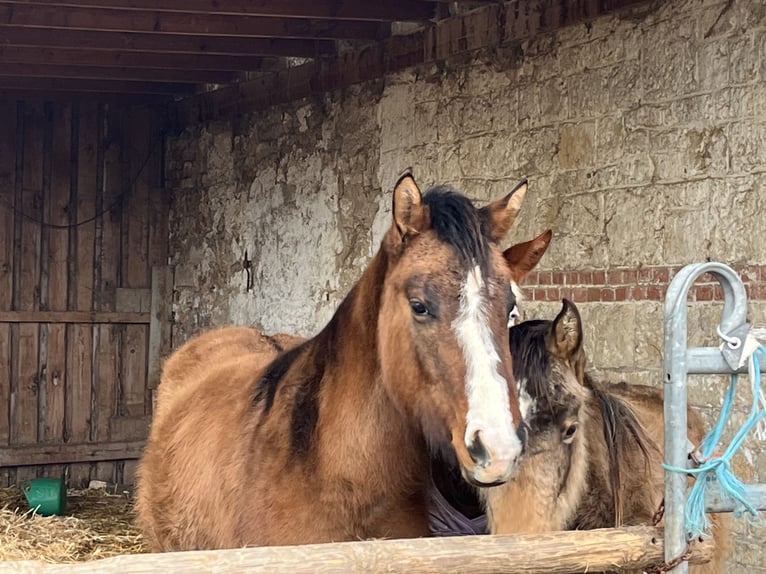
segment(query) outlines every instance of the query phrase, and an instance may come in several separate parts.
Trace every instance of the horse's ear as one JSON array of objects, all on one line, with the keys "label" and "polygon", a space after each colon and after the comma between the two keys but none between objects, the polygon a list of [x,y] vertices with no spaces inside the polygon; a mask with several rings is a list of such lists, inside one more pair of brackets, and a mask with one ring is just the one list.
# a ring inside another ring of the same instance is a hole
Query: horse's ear
[{"label": "horse's ear", "polygon": [[480,209],[482,216],[486,217],[490,227],[491,234],[494,240],[498,242],[502,240],[509,231],[517,216],[523,203],[527,190],[527,180],[523,179],[505,197],[486,206]]},{"label": "horse's ear", "polygon": [[552,236],[552,230],[548,229],[540,235],[532,240],[514,245],[508,249],[503,254],[508,265],[513,280],[518,283],[536,266],[546,251],[550,243]]},{"label": "horse's ear", "polygon": [[582,346],[583,335],[582,324],[579,312],[576,307],[572,302],[565,298],[562,302],[563,304],[562,309],[553,322],[549,334],[547,342],[548,349],[556,356],[564,360],[568,361],[576,355]]},{"label": "horse's ear", "polygon": [[394,188],[393,197],[393,222],[397,232],[402,239],[408,236],[415,235],[425,230],[429,224],[428,208],[422,202],[422,194],[414,179],[410,170],[406,170],[399,178]]}]

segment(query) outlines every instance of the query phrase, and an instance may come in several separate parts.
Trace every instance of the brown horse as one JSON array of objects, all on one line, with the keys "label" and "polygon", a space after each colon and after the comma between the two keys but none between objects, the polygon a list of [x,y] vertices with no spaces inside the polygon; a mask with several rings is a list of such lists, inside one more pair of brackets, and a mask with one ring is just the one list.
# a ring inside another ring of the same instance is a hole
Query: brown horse
[{"label": "brown horse", "polygon": [[[252,327],[229,326],[211,329],[198,334],[167,358],[163,365],[154,416],[171,401],[170,396],[191,380],[210,363],[219,361],[247,353],[260,353],[270,357],[276,352],[280,353],[304,343],[306,338],[286,333],[266,334]],[[517,303],[523,298],[519,285],[525,276],[537,265],[549,246],[553,232],[549,229],[531,240],[516,244],[503,252],[511,277],[511,288]],[[518,307],[514,307],[509,316],[509,324],[515,321],[519,315]]]},{"label": "brown horse", "polygon": [[157,389],[157,396],[154,411],[154,419],[165,417],[165,411],[171,403],[172,395],[204,373],[211,363],[226,361],[232,357],[247,354],[260,354],[266,363],[277,354],[303,343],[305,338],[283,333],[269,335],[248,327],[229,326],[209,330],[192,338],[167,358],[162,367],[161,382]]},{"label": "brown horse", "polygon": [[[490,532],[500,534],[559,530],[606,528],[622,525],[651,524],[663,498],[663,477],[661,445],[663,441],[663,401],[660,389],[639,385],[597,383],[585,373],[586,364],[581,319],[575,305],[564,299],[562,310],[554,321],[527,321],[509,330],[515,377],[518,383],[521,403],[530,405],[524,421],[529,425],[528,447],[512,480],[501,486],[480,490],[486,502]],[[690,567],[690,573],[722,573],[729,535],[726,521],[719,515],[711,515],[717,554],[710,563]],[[688,409],[688,437],[698,444],[705,434],[699,415]]]},{"label": "brown horse", "polygon": [[393,193],[393,222],[375,256],[325,328],[317,336],[283,353],[249,351],[246,344],[232,347],[231,355],[195,364],[185,377],[182,362],[165,378],[177,381],[158,394],[158,407],[138,473],[136,510],[140,524],[152,549],[163,550],[308,543],[375,537],[408,537],[427,533],[424,491],[428,475],[429,449],[453,454],[465,479],[476,485],[500,484],[510,476],[523,447],[515,428],[521,422],[506,327],[510,310],[515,306],[510,273],[498,245],[514,222],[526,192],[526,181],[502,199],[479,210],[460,194],[439,185],[422,194],[409,173],[398,180]]}]

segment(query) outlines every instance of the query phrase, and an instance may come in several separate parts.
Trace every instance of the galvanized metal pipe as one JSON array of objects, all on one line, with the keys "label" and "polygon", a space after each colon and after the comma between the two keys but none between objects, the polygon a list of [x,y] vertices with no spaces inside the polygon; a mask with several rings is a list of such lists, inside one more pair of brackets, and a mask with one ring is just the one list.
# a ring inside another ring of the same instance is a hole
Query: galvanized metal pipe
[{"label": "galvanized metal pipe", "polygon": [[[688,374],[714,374],[727,375],[734,372],[722,356],[720,349],[713,347],[696,347],[687,349],[686,355],[687,371]],[[745,374],[748,372],[747,362],[743,367],[735,372]],[[766,374],[766,362],[761,365],[761,372]]]},{"label": "galvanized metal pipe", "polygon": [[[735,509],[733,501],[722,496],[720,490],[717,486],[712,486],[705,492],[705,507],[707,512],[717,513],[722,512],[733,512]],[[745,496],[746,501],[759,511],[766,511],[766,484],[752,484],[748,486],[748,491]]]},{"label": "galvanized metal pipe", "polygon": [[[721,365],[711,358],[710,348],[689,354],[687,350],[687,298],[689,289],[699,276],[707,272],[713,274],[721,285],[724,295],[724,307],[719,327],[723,333],[728,333],[746,322],[747,300],[743,282],[729,266],[715,262],[688,265],[681,269],[671,282],[667,292],[664,307],[664,351],[663,358],[664,380],[664,447],[666,463],[676,467],[685,467],[687,459],[687,396],[686,381],[688,372],[703,373],[699,367],[711,367],[714,373],[732,372],[720,370]],[[684,522],[686,499],[686,476],[682,473],[666,471],[665,478],[665,559],[669,561],[683,553],[687,543],[687,535]],[[670,571],[676,574],[688,574],[688,565],[684,562]],[[701,359],[700,364],[696,364],[697,358]]]}]

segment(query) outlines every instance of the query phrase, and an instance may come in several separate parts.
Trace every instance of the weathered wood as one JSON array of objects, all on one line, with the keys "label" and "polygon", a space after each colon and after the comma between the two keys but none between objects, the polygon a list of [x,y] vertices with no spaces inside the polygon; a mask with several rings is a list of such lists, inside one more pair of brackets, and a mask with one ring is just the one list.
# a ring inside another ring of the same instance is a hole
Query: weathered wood
[{"label": "weathered wood", "polygon": [[[125,200],[123,213],[122,286],[129,288],[151,288],[151,268],[149,264],[149,249],[150,193],[159,183],[160,165],[159,158],[162,140],[146,138],[147,133],[157,133],[156,115],[152,109],[133,109],[131,115],[131,122],[125,126],[125,142],[127,153],[124,158],[124,185],[131,186]],[[121,354],[121,385],[118,397],[118,416],[142,416],[147,414],[147,375],[148,327],[134,325],[125,325],[123,332]],[[127,462],[123,466],[123,475],[117,477],[121,482],[130,483],[135,469],[135,463]],[[112,439],[124,441],[124,437],[112,434]]]},{"label": "weathered wood", "polygon": [[79,324],[150,324],[150,313],[112,312],[80,311],[0,311],[0,323],[56,323]]},{"label": "weathered wood", "polygon": [[[119,340],[116,334],[118,327],[113,325],[101,325],[97,328],[97,364],[96,409],[97,415],[94,428],[96,442],[110,441],[110,418],[116,414],[116,392],[119,369],[118,360],[119,354],[118,350]],[[100,242],[97,246],[97,267],[99,271],[96,286],[94,308],[99,311],[114,311],[118,309],[118,275],[119,261],[115,254],[120,253],[120,227],[121,215],[119,206],[113,210],[104,212],[99,219],[100,231]],[[106,132],[102,139],[105,180],[96,204],[99,211],[104,211],[122,191],[122,181],[120,157],[122,151],[123,123],[131,120],[126,116],[122,107],[109,106],[106,112]],[[115,463],[95,463],[94,478],[111,482],[116,480]]]},{"label": "weathered wood", "polygon": [[[18,221],[21,226],[21,254],[19,283],[14,286],[18,292],[18,309],[32,311],[39,309],[40,283],[41,229],[39,222],[42,217],[42,191],[44,120],[43,106],[39,104],[25,106],[22,179],[23,185],[21,206],[26,216]],[[39,355],[39,344],[40,326],[35,324],[21,324],[19,330],[17,365],[18,376],[15,398],[12,402],[13,414],[11,422],[12,444],[35,443],[38,439],[38,386],[40,382]],[[36,469],[17,470],[17,480],[21,481],[36,476]]]},{"label": "weathered wood", "polygon": [[[77,565],[39,565],[43,574],[77,574],[96,571],[106,574],[138,574],[169,571],[185,574],[219,572],[335,574],[351,572],[426,574],[444,574],[469,572],[473,574],[563,574],[611,570],[619,565],[640,569],[662,563],[662,531],[659,527],[640,527],[503,536],[475,536],[402,540],[380,540],[301,546],[255,548],[123,556]],[[692,562],[708,561],[712,555],[712,544],[706,543],[693,546]],[[8,573],[30,572],[31,563],[8,563]]]},{"label": "weathered wood", "polygon": [[409,35],[389,37],[373,45],[341,53],[331,60],[311,62],[214,91],[193,95],[177,103],[177,115],[181,125],[194,124],[255,111],[276,104],[344,87],[375,78],[410,67],[435,61],[478,49],[491,48],[525,39],[633,4],[641,0],[585,0],[574,4],[552,0],[544,0],[535,4],[534,10],[508,8],[512,3],[488,3],[485,7],[438,21],[418,32]]},{"label": "weathered wood", "polygon": [[[168,237],[169,231],[168,222],[169,200],[166,192],[162,186],[161,176],[162,170],[160,154],[156,154],[152,165],[153,187],[148,190],[151,207],[149,214],[149,244],[148,263],[151,268],[151,319],[148,336],[147,377],[147,389],[155,388],[159,382],[160,359],[170,350],[171,340],[171,312],[173,281],[173,269],[167,266],[168,256]],[[148,410],[152,408],[151,394],[145,397]],[[160,118],[156,118],[157,123],[155,129],[159,132]],[[158,132],[157,137],[163,137]]]},{"label": "weathered wood", "polygon": [[55,91],[86,92],[102,93],[115,92],[124,94],[131,93],[146,95],[179,94],[189,93],[193,91],[193,86],[186,84],[159,82],[146,82],[123,80],[99,80],[56,78],[24,77],[5,77],[0,84],[4,90],[32,90]]},{"label": "weathered wood", "polygon": [[[11,105],[0,106],[0,125],[5,126],[0,132],[0,201],[4,205],[0,205],[0,311],[11,310],[13,302],[14,230],[15,182],[16,148],[16,105]],[[0,323],[0,447],[8,444],[10,431],[9,410],[11,383],[11,325]],[[0,471],[0,487],[8,485],[8,471]]]},{"label": "weathered wood", "polygon": [[[75,172],[77,177],[74,207],[77,226],[74,230],[75,253],[69,255],[74,257],[75,275],[70,284],[70,304],[74,311],[92,311],[94,282],[93,271],[95,225],[93,221],[98,178],[97,149],[100,132],[99,104],[89,102],[79,104],[79,113],[76,145],[77,157]],[[91,410],[93,375],[93,326],[75,324],[70,327],[68,356],[69,362],[67,397],[67,442],[78,443],[85,442],[92,439]],[[90,479],[90,465],[76,464],[69,468],[71,484],[82,484]]]},{"label": "weathered wood", "polygon": [[173,69],[190,73],[195,71],[238,72],[258,69],[264,61],[264,57],[247,55],[183,54],[161,54],[137,51],[125,52],[101,52],[75,47],[63,49],[17,46],[0,46],[0,63],[43,64],[62,66],[86,66],[116,68]]},{"label": "weathered wood", "polygon": [[[10,392],[11,370],[11,353],[10,326],[0,324],[0,436],[0,448],[9,444],[10,426],[9,415]],[[0,488],[9,484],[7,471],[0,470]]]},{"label": "weathered wood", "polygon": [[[51,191],[46,220],[56,226],[70,225],[69,203],[71,176],[71,104],[54,104],[53,110],[51,173]],[[48,334],[48,362],[46,366],[44,383],[47,404],[46,406],[44,432],[40,439],[49,442],[63,442],[64,437],[66,372],[66,325],[59,323],[47,324]],[[70,230],[65,228],[50,228],[49,233],[49,264],[48,309],[52,311],[61,311],[66,312],[68,283],[67,264],[68,246]],[[51,474],[58,474],[62,471],[56,467],[48,469]]]},{"label": "weathered wood", "polygon": [[[63,445],[34,444],[9,447],[0,447],[0,467],[34,466],[48,464],[86,463],[99,461],[130,460],[139,458],[144,446],[144,440],[93,444],[95,443],[71,443]],[[80,464],[73,465],[73,469],[87,467],[87,465]]]},{"label": "weathered wood", "polygon": [[156,388],[159,384],[162,359],[170,352],[172,341],[172,316],[173,269],[168,266],[152,268],[151,311],[151,319],[149,333],[148,372],[148,388]]},{"label": "weathered wood", "polygon": [[[96,154],[96,184],[93,197],[94,203],[94,242],[93,265],[93,294],[91,307],[94,311],[100,308],[102,280],[102,259],[100,255],[100,249],[103,242],[103,199],[105,183],[104,159],[107,131],[106,105],[100,102],[97,112],[97,137],[95,142]],[[100,364],[102,358],[99,352],[101,330],[94,325],[93,332],[91,366],[92,370],[91,391],[90,440],[96,443],[99,426],[103,426],[103,419],[110,415],[108,408],[103,413],[99,408],[100,402],[99,398],[101,387],[99,378]],[[92,463],[90,470],[90,479],[95,478],[96,464]]]},{"label": "weathered wood", "polygon": [[[21,247],[22,227],[19,215],[23,209],[24,133],[25,127],[24,104],[20,102],[15,102],[14,106],[16,110],[14,162],[14,180],[13,203],[14,207],[13,228],[12,273],[13,281],[12,286],[20,286],[21,268]],[[10,362],[9,409],[9,431],[8,442],[12,445],[14,432],[13,427],[15,405],[15,399],[19,383],[18,366],[17,360],[19,353],[19,325],[10,325]],[[20,305],[20,296],[18,288],[11,288],[11,309],[18,309]],[[9,480],[15,482],[16,474],[14,470],[8,476]]]},{"label": "weathered wood", "polygon": [[6,26],[0,35],[0,45],[19,46],[59,47],[64,48],[74,46],[96,50],[119,51],[139,51],[179,53],[210,53],[234,55],[242,54],[293,57],[313,57],[323,54],[331,54],[334,50],[333,41],[319,40],[253,38],[231,36],[227,37],[221,36],[212,37],[187,35],[164,35],[148,33],[125,33],[105,31],[57,30],[54,35],[48,30]]},{"label": "weathered wood", "polygon": [[[151,157],[159,151],[156,142],[147,141],[144,130],[152,129],[152,111],[134,110],[132,121],[126,128],[126,142],[129,152],[124,169],[129,178],[124,184],[132,186],[128,193],[123,214],[123,246],[122,271],[123,285],[128,288],[151,288],[151,270],[148,262],[149,244],[149,193],[157,164]],[[145,415],[145,394],[147,370],[147,330],[140,326],[125,326],[122,353],[122,386],[118,414],[132,416]]]},{"label": "weathered wood", "polygon": [[323,39],[374,39],[379,28],[375,22],[315,20],[223,14],[202,14],[145,10],[118,11],[111,9],[94,7],[50,6],[34,6],[21,3],[0,1],[0,26],[7,25],[36,28],[90,30],[106,30],[116,32],[138,32],[213,36],[281,37]]},{"label": "weathered wood", "polygon": [[[159,192],[148,202],[149,191],[159,187],[162,158],[157,111],[101,104],[93,100],[47,103],[40,99],[35,102],[0,106],[0,119],[11,128],[0,131],[0,193],[11,209],[0,209],[0,222],[7,222],[0,231],[0,256],[7,259],[0,268],[0,278],[9,285],[0,295],[0,446],[29,450],[40,446],[46,453],[86,443],[88,449],[98,449],[101,443],[124,443],[145,437],[149,407],[146,367],[151,304],[149,258],[167,261],[166,215],[155,216],[167,202]],[[94,477],[115,481],[117,461],[135,459],[131,453],[116,455],[35,459],[17,470],[3,457],[0,483],[5,484],[36,475],[40,463],[46,473],[61,471],[51,464],[67,464],[73,486]],[[123,216],[123,202],[114,202],[127,188],[156,138],[157,144],[146,170],[141,172],[132,216]],[[139,288],[138,312],[117,312],[117,285],[126,289]],[[121,377],[127,376],[129,393],[123,397],[123,411],[141,417],[117,419],[117,385]],[[122,354],[116,331],[133,324],[137,336],[123,337],[130,350]],[[13,216],[13,205],[48,225]],[[120,254],[127,248],[135,250],[122,270]],[[117,127],[121,122],[132,127],[131,142]],[[132,367],[125,371],[119,363],[133,354]],[[133,173],[123,173],[121,155]],[[134,464],[128,462],[126,475],[131,476]],[[114,433],[128,436],[123,441],[110,435]],[[11,287],[29,284],[24,290]]]},{"label": "weathered wood", "polygon": [[121,66],[109,67],[102,66],[68,65],[64,66],[47,63],[40,59],[34,60],[34,63],[7,63],[0,56],[0,77],[68,78],[82,80],[126,80],[144,82],[181,83],[228,83],[237,80],[237,74],[230,72],[221,72],[213,70],[193,70],[189,71],[173,69],[148,68],[133,68]]},{"label": "weathered wood", "polygon": [[151,309],[151,288],[116,288],[116,311],[120,312],[139,313],[148,313]]},{"label": "weathered wood", "polygon": [[435,9],[433,2],[413,2],[409,0],[388,0],[384,2],[359,2],[352,0],[262,0],[255,2],[248,0],[229,0],[222,2],[214,0],[58,0],[18,0],[17,4],[27,4],[57,6],[81,6],[133,10],[149,10],[161,12],[186,12],[208,14],[225,14],[259,16],[268,16],[386,21],[425,20],[433,17]]},{"label": "weathered wood", "polygon": [[15,104],[17,102],[58,102],[65,103],[95,101],[102,103],[141,105],[163,106],[173,100],[169,94],[153,94],[86,92],[75,90],[52,91],[48,92],[32,89],[8,88],[0,82],[0,102]]},{"label": "weathered wood", "polygon": [[110,435],[116,437],[121,437],[124,441],[133,440],[144,440],[147,438],[149,429],[151,422],[151,416],[147,415],[143,416],[135,416],[111,417],[108,422]]},{"label": "weathered wood", "polygon": [[[42,310],[49,309],[49,288],[50,250],[49,237],[51,228],[46,223],[50,209],[51,193],[53,130],[53,107],[51,102],[45,102],[43,110],[43,137],[42,146],[39,152],[42,158],[42,182],[39,200],[41,206],[39,231],[40,239],[39,265],[40,269],[39,286],[39,301],[38,308]],[[38,370],[36,387],[37,399],[37,441],[44,441],[47,411],[47,387],[46,383],[49,345],[49,328],[47,324],[40,324],[39,329]]]}]

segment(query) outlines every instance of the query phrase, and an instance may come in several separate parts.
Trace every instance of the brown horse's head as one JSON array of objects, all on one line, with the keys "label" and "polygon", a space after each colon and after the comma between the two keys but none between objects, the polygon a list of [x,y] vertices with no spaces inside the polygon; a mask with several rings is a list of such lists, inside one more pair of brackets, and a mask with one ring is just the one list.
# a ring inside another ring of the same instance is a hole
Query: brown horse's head
[{"label": "brown horse's head", "polygon": [[553,321],[536,320],[526,321],[510,329],[510,345],[525,423],[528,428],[528,445],[517,474],[512,481],[500,487],[483,491],[487,504],[490,528],[493,533],[538,532],[563,529],[572,517],[585,488],[587,467],[585,434],[580,428],[586,421],[589,392],[584,385],[585,356],[582,348],[583,332],[579,311],[565,298],[562,310]]},{"label": "brown horse's head", "polygon": [[444,186],[435,187],[422,194],[409,173],[399,179],[394,191],[393,224],[384,238],[382,249],[389,262],[382,298],[378,327],[383,382],[391,398],[422,432],[432,447],[455,456],[466,479],[477,485],[498,484],[508,479],[524,446],[516,431],[521,419],[508,343],[507,319],[516,302],[511,286],[513,278],[498,246],[512,225],[526,194],[526,181],[505,197],[479,210],[467,198]]}]

